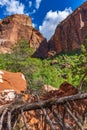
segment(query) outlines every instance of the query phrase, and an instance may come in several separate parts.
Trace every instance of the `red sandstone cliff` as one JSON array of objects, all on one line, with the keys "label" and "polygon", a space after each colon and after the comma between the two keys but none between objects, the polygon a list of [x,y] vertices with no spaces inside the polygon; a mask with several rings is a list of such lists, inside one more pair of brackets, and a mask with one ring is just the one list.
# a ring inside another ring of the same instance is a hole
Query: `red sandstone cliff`
[{"label": "red sandstone cliff", "polygon": [[84,41],[84,39],[87,34],[87,2],[84,3],[84,4],[77,9],[69,16],[57,26],[57,27],[54,34],[48,42],[48,44],[46,40],[43,36],[42,36],[40,32],[39,32],[34,28],[32,26],[31,18],[25,15],[13,15],[8,17],[1,21],[0,22],[0,53],[3,53],[10,52],[10,47],[23,37],[27,40],[29,41],[30,47],[34,48],[35,52],[34,51],[33,57],[40,57],[42,58],[52,56],[56,54],[58,54],[62,52],[66,52],[73,51],[77,50],[81,48],[81,45]]},{"label": "red sandstone cliff", "polygon": [[12,45],[16,43],[22,38],[24,38],[29,41],[30,47],[34,48],[35,50],[36,51],[40,45],[41,42],[45,40],[45,39],[36,29],[32,27],[32,23],[31,18],[25,15],[21,15],[15,14],[17,15],[13,15],[6,18],[0,21],[0,53],[10,53],[11,50],[10,49]]},{"label": "red sandstone cliff", "polygon": [[82,43],[84,42],[84,39],[87,34],[87,2],[84,3],[84,4],[77,9],[69,16],[62,22],[58,25],[53,36],[52,37],[49,41],[48,43],[48,47],[49,51],[48,54],[49,56],[51,51],[53,53],[55,52],[57,54],[61,52],[65,52],[74,51],[80,48]]}]

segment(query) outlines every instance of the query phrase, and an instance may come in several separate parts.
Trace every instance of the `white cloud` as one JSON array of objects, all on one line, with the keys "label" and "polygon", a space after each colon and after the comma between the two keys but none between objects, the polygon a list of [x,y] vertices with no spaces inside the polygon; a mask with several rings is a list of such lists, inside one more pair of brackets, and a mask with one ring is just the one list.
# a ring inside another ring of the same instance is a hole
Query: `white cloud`
[{"label": "white cloud", "polygon": [[32,5],[32,1],[29,1],[29,6],[31,9]]},{"label": "white cloud", "polygon": [[41,26],[39,26],[39,29],[40,31],[44,36],[45,37],[49,40],[50,38],[53,34],[58,24],[63,20],[70,14],[72,13],[72,9],[70,8],[66,8],[65,10],[61,11],[54,11],[54,13],[51,9],[49,12],[48,11],[43,22]]},{"label": "white cloud", "polygon": [[43,0],[36,0],[36,9],[38,9],[39,8],[42,1]]},{"label": "white cloud", "polygon": [[8,0],[3,0],[1,1],[0,2],[1,7],[2,6],[8,3]]},{"label": "white cloud", "polygon": [[29,12],[29,16],[31,14],[35,14],[36,12],[36,10],[34,8],[32,12]]},{"label": "white cloud", "polygon": [[10,15],[13,14],[17,14],[15,13],[20,14],[24,14],[24,8],[25,8],[24,4],[23,4],[16,0],[4,0],[1,2],[0,3],[1,6],[5,6],[6,8],[6,12],[5,13]]},{"label": "white cloud", "polygon": [[33,28],[36,28],[37,26],[37,24],[33,23],[32,24]]}]

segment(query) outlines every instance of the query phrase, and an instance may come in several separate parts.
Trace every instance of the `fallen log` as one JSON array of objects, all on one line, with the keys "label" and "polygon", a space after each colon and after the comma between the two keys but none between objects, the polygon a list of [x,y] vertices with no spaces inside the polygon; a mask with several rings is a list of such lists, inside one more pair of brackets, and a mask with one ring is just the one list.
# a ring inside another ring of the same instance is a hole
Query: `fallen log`
[{"label": "fallen log", "polygon": [[10,103],[9,108],[11,107],[13,112],[15,109],[18,110],[23,109],[23,111],[33,110],[37,109],[41,109],[42,106],[44,108],[49,107],[53,105],[61,104],[65,104],[63,103],[68,102],[78,100],[86,99],[87,97],[87,93],[83,93],[85,94],[78,94],[64,97],[58,99],[54,99],[54,98],[46,100],[47,101],[43,101],[27,104],[29,103],[19,104],[13,107],[13,104],[11,104]]},{"label": "fallen log", "polygon": [[[86,99],[87,99],[87,93],[79,93],[77,89],[71,85],[65,82],[66,83],[62,84],[60,90],[53,91],[48,93],[47,94],[40,97],[37,95],[33,95],[27,94],[19,96],[11,102],[7,102],[7,104],[4,104],[0,106],[0,116],[2,117],[3,113],[7,107],[7,112],[5,114],[6,116],[4,118],[7,120],[2,120],[1,127],[3,127],[3,123],[7,123],[6,124],[9,130],[15,126],[15,124],[17,124],[16,120],[13,120],[19,118],[21,114],[21,118],[23,122],[23,126],[28,129],[28,125],[30,127],[31,124],[27,125],[27,119],[31,120],[32,117],[32,120],[35,119],[36,117],[37,122],[40,121],[38,116],[38,120],[36,114],[37,109],[41,118],[41,112],[44,117],[45,121],[47,121],[50,127],[48,128],[54,129],[54,128],[57,123],[58,129],[59,127],[64,129],[70,128],[71,124],[67,122],[68,117],[67,116],[64,107],[64,105],[68,103],[71,110],[74,116],[76,115],[73,113],[73,109],[78,112],[79,115],[82,111],[82,113],[81,117],[83,117],[83,113],[84,111],[81,107],[81,103],[84,108],[85,108],[85,104],[87,104],[87,100],[83,100]],[[50,108],[54,109],[55,111],[58,116],[55,119],[55,114],[50,111]],[[35,115],[35,116],[33,119],[33,115],[31,113],[31,116],[28,115],[28,118],[26,118],[27,116],[25,113],[29,114],[30,112],[32,113],[32,110]],[[44,111],[42,110],[46,110],[48,114],[48,116]],[[70,122],[72,122],[73,118],[72,120],[70,116]],[[64,118],[59,118],[59,114],[62,117]],[[47,123],[46,122],[46,127],[48,127]],[[43,125],[43,128],[45,128],[45,125]],[[27,100],[26,99],[25,101],[26,97],[28,97]],[[23,97],[24,95],[25,99]],[[59,108],[56,107],[58,106]],[[53,122],[50,121],[52,120]],[[66,89],[67,87],[67,91]],[[51,117],[50,115],[51,113]],[[76,122],[75,120],[74,122]]]},{"label": "fallen log", "polygon": [[60,98],[57,99],[56,97],[56,99],[54,98],[49,99],[45,101],[43,100],[44,101],[40,100],[39,102],[30,103],[26,103],[28,102],[24,103],[23,102],[21,103],[19,98],[19,103],[17,98],[17,102],[16,104],[16,99],[14,102],[4,105],[0,107],[0,115],[1,115],[3,110],[7,108],[10,110],[12,111],[10,112],[16,111],[14,110],[20,111],[22,108],[23,111],[27,111],[32,110],[41,109],[41,107],[45,108],[49,108],[50,106],[60,104],[64,104],[64,103],[78,100],[86,99],[87,97],[87,93],[82,93],[84,94],[77,94],[69,96],[67,96]]}]

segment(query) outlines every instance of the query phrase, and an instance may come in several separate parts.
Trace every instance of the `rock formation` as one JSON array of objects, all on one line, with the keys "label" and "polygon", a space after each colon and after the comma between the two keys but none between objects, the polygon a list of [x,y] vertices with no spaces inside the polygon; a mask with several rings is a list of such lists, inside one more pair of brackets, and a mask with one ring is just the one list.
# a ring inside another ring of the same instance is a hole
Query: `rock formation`
[{"label": "rock formation", "polygon": [[40,45],[41,42],[45,40],[45,39],[36,29],[32,27],[32,23],[31,18],[25,15],[21,15],[15,14],[17,15],[13,15],[6,18],[0,21],[0,53],[10,53],[11,51],[10,49],[12,45],[16,44],[21,38],[25,38],[28,42],[29,40],[30,47],[34,48],[35,52],[37,50]]},{"label": "rock formation", "polygon": [[84,3],[84,4],[77,9],[69,16],[57,26],[57,27],[54,34],[50,40],[49,39],[48,46],[48,50],[49,48],[48,55],[52,56],[51,55],[50,53],[53,52],[55,52],[55,54],[58,54],[62,52],[68,52],[77,50],[81,48],[81,44],[84,42],[84,39],[87,34],[87,2]]},{"label": "rock formation", "polygon": [[27,86],[25,78],[23,74],[18,72],[19,73],[7,72],[9,71],[0,70],[0,93],[3,93],[1,92],[5,93],[9,91],[11,92],[16,91],[14,92],[20,93],[21,91],[25,91],[27,88]]},{"label": "rock formation", "polygon": [[38,58],[36,57],[43,58],[47,58],[48,56],[48,45],[46,39],[44,40],[40,43],[38,48],[33,55],[33,57],[35,57]]},{"label": "rock formation", "polygon": [[52,91],[52,90],[56,90],[58,89],[50,85],[45,84],[45,86],[44,84],[41,88],[41,91],[42,93],[46,93]]},{"label": "rock formation", "polygon": [[57,26],[57,27],[54,34],[48,42],[48,44],[46,40],[43,36],[42,36],[40,32],[39,32],[34,28],[32,26],[31,18],[25,15],[18,15],[18,14],[10,16],[0,21],[0,53],[9,53],[11,52],[10,47],[14,44],[18,42],[21,38],[24,38],[29,41],[30,47],[34,48],[35,52],[34,51],[33,57],[39,57],[41,58],[53,56],[62,52],[69,52],[77,50],[81,48],[81,44],[85,43],[84,42],[84,38],[86,37],[87,33],[87,2],[85,2],[69,16]]}]

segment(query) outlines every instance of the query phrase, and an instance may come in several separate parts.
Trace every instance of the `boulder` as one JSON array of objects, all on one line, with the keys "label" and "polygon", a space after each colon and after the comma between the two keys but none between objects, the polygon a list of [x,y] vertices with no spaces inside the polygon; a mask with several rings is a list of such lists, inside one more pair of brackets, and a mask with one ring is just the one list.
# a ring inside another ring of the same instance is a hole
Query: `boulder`
[{"label": "boulder", "polygon": [[58,89],[50,85],[45,84],[44,86],[43,84],[41,91],[42,89],[42,94],[48,92],[55,90],[56,90]]},{"label": "boulder", "polygon": [[50,92],[44,94],[42,98],[45,100],[52,98],[59,98],[67,96],[73,95],[78,93],[78,89],[76,88],[72,85],[65,81],[65,82],[60,85],[60,88],[52,91],[48,91]]},{"label": "boulder", "polygon": [[16,93],[20,93],[21,91],[25,91],[27,88],[27,86],[25,78],[23,74],[19,72],[17,73],[10,72],[2,70],[0,70],[0,93],[3,93],[1,92],[5,93],[10,92],[14,92],[15,90]]}]

